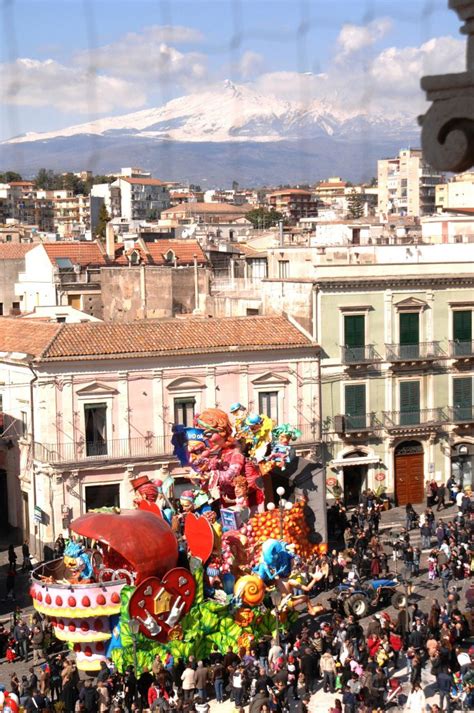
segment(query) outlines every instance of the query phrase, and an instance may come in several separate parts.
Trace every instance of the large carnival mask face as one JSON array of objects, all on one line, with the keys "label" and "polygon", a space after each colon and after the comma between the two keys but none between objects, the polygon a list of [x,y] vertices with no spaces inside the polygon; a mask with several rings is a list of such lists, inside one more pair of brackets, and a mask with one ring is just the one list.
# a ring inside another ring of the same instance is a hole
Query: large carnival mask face
[{"label": "large carnival mask face", "polygon": [[208,442],[209,442],[210,450],[213,451],[223,448],[225,446],[227,439],[227,434],[225,430],[209,430],[205,432],[205,436]]},{"label": "large carnival mask face", "polygon": [[77,557],[67,556],[63,557],[64,564],[67,570],[67,579],[79,579],[84,571],[85,569],[85,562],[81,558]]},{"label": "large carnival mask face", "polygon": [[189,463],[194,470],[201,473],[208,470],[209,460],[209,449],[203,441],[196,441],[190,440],[188,443]]}]

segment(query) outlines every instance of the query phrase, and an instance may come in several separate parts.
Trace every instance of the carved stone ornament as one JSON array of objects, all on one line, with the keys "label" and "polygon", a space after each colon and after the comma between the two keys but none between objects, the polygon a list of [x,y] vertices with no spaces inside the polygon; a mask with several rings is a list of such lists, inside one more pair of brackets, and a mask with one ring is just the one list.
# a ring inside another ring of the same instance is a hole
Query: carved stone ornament
[{"label": "carved stone ornament", "polygon": [[474,0],[449,0],[449,7],[456,12],[464,24],[461,29],[462,33],[467,35],[467,71],[461,73],[427,76],[422,78],[421,87],[426,93],[427,99],[433,102],[427,113],[418,119],[422,129],[422,147],[424,157],[433,168],[441,171],[464,172],[474,165]]}]

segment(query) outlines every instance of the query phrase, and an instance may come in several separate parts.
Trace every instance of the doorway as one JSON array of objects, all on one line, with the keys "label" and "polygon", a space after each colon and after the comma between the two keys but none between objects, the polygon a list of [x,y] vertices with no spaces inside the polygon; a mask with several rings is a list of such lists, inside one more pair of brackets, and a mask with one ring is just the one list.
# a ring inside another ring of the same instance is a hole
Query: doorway
[{"label": "doorway", "polygon": [[415,504],[423,502],[424,498],[424,458],[423,445],[417,441],[405,441],[397,445],[395,452],[395,492],[398,505]]},{"label": "doorway", "polygon": [[22,494],[22,502],[23,524],[23,533],[24,539],[29,541],[30,535],[30,523],[29,500],[28,492],[22,491],[21,496]]},{"label": "doorway", "polygon": [[451,455],[451,474],[455,479],[456,485],[462,490],[467,487],[472,488],[474,483],[473,477],[474,469],[474,446],[470,443],[458,443],[452,448]]},{"label": "doorway", "polygon": [[346,507],[353,507],[359,505],[362,489],[367,477],[367,465],[351,465],[349,466],[344,466],[344,503]]}]

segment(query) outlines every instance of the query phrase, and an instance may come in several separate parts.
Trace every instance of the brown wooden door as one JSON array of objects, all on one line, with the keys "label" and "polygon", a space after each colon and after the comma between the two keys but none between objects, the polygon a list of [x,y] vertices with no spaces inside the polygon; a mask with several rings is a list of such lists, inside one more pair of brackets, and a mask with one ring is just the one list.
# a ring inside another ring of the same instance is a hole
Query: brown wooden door
[{"label": "brown wooden door", "polygon": [[404,505],[407,503],[422,503],[424,498],[423,453],[414,453],[412,454],[405,454],[395,455],[395,480],[396,496],[398,505]]}]

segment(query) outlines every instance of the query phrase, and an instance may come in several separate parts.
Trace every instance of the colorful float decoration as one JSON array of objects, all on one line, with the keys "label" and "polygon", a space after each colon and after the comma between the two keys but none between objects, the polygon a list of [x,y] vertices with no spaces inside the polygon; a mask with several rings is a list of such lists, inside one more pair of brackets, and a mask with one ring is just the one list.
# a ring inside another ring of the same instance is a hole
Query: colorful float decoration
[{"label": "colorful float decoration", "polygon": [[[272,472],[283,474],[296,455],[291,443],[300,433],[288,424],[276,428],[268,417],[249,413],[240,403],[232,405],[233,425],[225,412],[209,408],[197,416],[193,427],[175,426],[172,441],[177,459],[188,469],[189,489],[181,493],[179,510],[173,509],[169,487],[141,475],[132,480],[135,510],[89,512],[70,523],[72,536],[61,559],[46,563],[33,570],[31,593],[35,608],[50,619],[57,638],[66,642],[75,653],[79,669],[97,670],[104,659],[112,659],[121,672],[136,659],[139,670],[151,665],[155,655],[205,658],[215,645],[223,652],[275,633],[277,626],[288,626],[296,615],[290,600],[310,606],[307,595],[292,596],[297,584],[297,563],[316,552],[324,554],[324,546],[311,544],[310,527],[305,520],[305,502],[295,503],[291,509],[264,510],[272,494]],[[184,548],[188,565],[177,567],[179,550]],[[284,616],[275,600],[276,592],[287,611]],[[135,621],[139,633],[131,634],[130,619]]]}]

